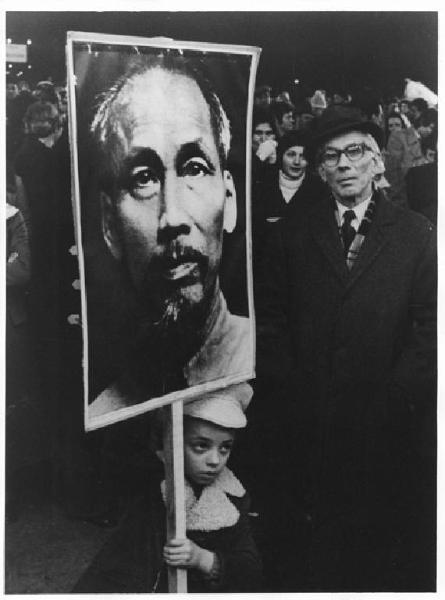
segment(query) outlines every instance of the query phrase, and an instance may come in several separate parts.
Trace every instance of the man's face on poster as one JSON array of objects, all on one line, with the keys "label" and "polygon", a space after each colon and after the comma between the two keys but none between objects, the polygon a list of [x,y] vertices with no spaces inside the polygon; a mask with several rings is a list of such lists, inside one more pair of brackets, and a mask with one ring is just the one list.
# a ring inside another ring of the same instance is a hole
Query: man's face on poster
[{"label": "man's face on poster", "polygon": [[156,67],[131,78],[124,86],[115,100],[112,117],[119,120],[116,148],[112,149],[118,170],[113,197],[102,195],[103,232],[105,240],[114,257],[121,261],[127,271],[139,301],[156,322],[176,320],[180,313],[210,302],[219,289],[218,271],[221,259],[223,231],[233,229],[236,217],[236,203],[231,175],[223,169],[210,117],[210,109],[197,83],[187,76]]}]

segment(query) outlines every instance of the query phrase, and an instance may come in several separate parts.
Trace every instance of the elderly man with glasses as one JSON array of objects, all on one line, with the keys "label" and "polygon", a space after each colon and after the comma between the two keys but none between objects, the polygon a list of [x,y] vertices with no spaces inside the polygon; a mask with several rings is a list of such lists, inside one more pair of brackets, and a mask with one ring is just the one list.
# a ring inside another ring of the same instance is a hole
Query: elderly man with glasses
[{"label": "elderly man with glasses", "polygon": [[326,185],[326,194],[307,198],[292,215],[277,226],[265,252],[264,279],[258,289],[257,407],[263,395],[281,402],[280,435],[275,448],[276,469],[272,456],[270,474],[275,486],[286,491],[293,516],[276,536],[283,551],[282,591],[364,592],[383,591],[434,591],[435,540],[435,414],[436,256],[435,229],[426,218],[391,204],[374,183],[383,170],[378,146],[382,146],[382,133],[376,124],[330,114],[323,115],[314,134],[313,157],[317,171]]}]

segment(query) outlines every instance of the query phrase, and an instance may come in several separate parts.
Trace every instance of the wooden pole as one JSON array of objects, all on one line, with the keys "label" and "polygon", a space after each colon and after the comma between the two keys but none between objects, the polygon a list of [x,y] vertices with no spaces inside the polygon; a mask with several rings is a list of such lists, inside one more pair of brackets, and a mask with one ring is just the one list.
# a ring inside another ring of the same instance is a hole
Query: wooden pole
[{"label": "wooden pole", "polygon": [[[164,408],[165,423],[164,428],[164,447],[167,505],[167,539],[186,537],[185,494],[184,477],[183,432],[183,401],[177,401]],[[187,570],[179,569],[168,567],[168,585],[169,593],[187,593]]]}]

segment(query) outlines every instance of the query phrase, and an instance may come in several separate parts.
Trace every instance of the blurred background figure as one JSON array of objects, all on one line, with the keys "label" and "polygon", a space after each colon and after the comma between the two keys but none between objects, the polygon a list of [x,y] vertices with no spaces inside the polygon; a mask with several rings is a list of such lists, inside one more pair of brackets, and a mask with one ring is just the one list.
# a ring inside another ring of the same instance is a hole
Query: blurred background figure
[{"label": "blurred background figure", "polygon": [[292,103],[285,101],[275,101],[271,106],[272,112],[274,119],[274,124],[278,139],[286,133],[295,130],[295,119],[294,112],[295,108]]},{"label": "blurred background figure", "polygon": [[270,106],[272,99],[271,95],[272,91],[272,87],[266,84],[258,86],[255,90],[254,103],[256,107],[266,108],[266,109]]},{"label": "blurred background figure", "polygon": [[312,108],[308,100],[305,99],[300,101],[296,104],[294,113],[295,115],[295,129],[298,131],[308,131],[311,129],[314,118],[314,115],[312,111]]},{"label": "blurred background figure", "polygon": [[409,106],[409,101],[405,99],[401,99],[399,103],[399,111],[404,123],[406,127],[410,127],[411,123],[409,116],[410,107]]},{"label": "blurred background figure", "polygon": [[21,117],[17,101],[18,93],[19,93],[17,84],[14,82],[7,82],[6,87],[6,103],[5,107],[6,117],[6,155],[7,161],[11,161],[18,147],[21,124]]},{"label": "blurred background figure", "polygon": [[437,141],[438,115],[437,109],[432,108],[427,108],[421,115],[418,120],[416,128],[418,134],[421,142],[429,138]]},{"label": "blurred background figure", "polygon": [[327,103],[326,99],[325,94],[322,90],[316,90],[313,95],[310,99],[310,103],[312,111],[313,117],[320,117],[324,111],[327,107]]},{"label": "blurred background figure", "polygon": [[276,162],[276,148],[277,144],[274,123],[274,118],[270,110],[262,108],[256,108],[253,115],[252,144],[252,183],[255,185],[262,182],[266,176],[266,174]]},{"label": "blurred background figure", "polygon": [[422,115],[428,108],[428,103],[422,98],[416,98],[412,100],[409,106],[409,117],[412,125],[416,127],[418,124]]},{"label": "blurred background figure", "polygon": [[383,130],[385,126],[385,117],[383,108],[381,103],[379,99],[375,98],[369,98],[360,105],[363,114],[362,117],[364,120],[368,120],[373,122],[377,125]]},{"label": "blurred background figure", "polygon": [[333,90],[331,98],[331,104],[334,106],[341,106],[345,104],[346,104],[346,93],[342,90],[339,88],[337,88]]},{"label": "blurred background figure", "polygon": [[407,206],[406,183],[406,176],[410,168],[423,162],[423,156],[418,135],[413,126],[407,127],[400,113],[393,112],[388,114],[386,121],[386,131],[387,135],[386,148],[384,155],[386,170],[386,176],[390,185],[389,196],[392,201],[401,206]]},{"label": "blurred background figure", "polygon": [[[16,521],[20,513],[21,483],[19,472],[25,463],[26,451],[29,447],[26,439],[29,434],[29,425],[34,426],[32,407],[29,411],[28,384],[28,363],[27,306],[26,298],[31,269],[27,228],[21,211],[15,206],[15,190],[11,182],[7,190],[6,213],[6,456],[6,520]],[[28,431],[25,430],[28,422]]]},{"label": "blurred background figure", "polygon": [[420,141],[422,150],[423,162],[413,166],[408,171],[406,178],[407,202],[409,208],[426,216],[432,223],[437,224],[438,199],[437,174],[437,129],[436,134],[432,133],[423,137]]},{"label": "blurred background figure", "polygon": [[68,114],[68,103],[66,86],[58,85],[60,86],[56,86],[56,91],[59,101],[60,120],[62,125],[66,122]]},{"label": "blurred background figure", "polygon": [[276,102],[280,102],[291,103],[291,100],[289,92],[287,90],[283,90],[277,94],[274,100]]}]

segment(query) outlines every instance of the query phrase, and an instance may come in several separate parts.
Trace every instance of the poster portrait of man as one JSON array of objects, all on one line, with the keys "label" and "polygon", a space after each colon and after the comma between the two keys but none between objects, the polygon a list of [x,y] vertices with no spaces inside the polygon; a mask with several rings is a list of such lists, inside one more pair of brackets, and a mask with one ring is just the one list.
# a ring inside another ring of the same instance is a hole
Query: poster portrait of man
[{"label": "poster portrait of man", "polygon": [[77,33],[72,31],[68,37],[67,56],[70,81],[70,117],[75,217],[82,292],[82,324],[84,339],[85,428],[93,429],[202,392],[254,377],[254,322],[250,257],[250,187],[247,145],[255,72],[259,50],[254,48]]}]

